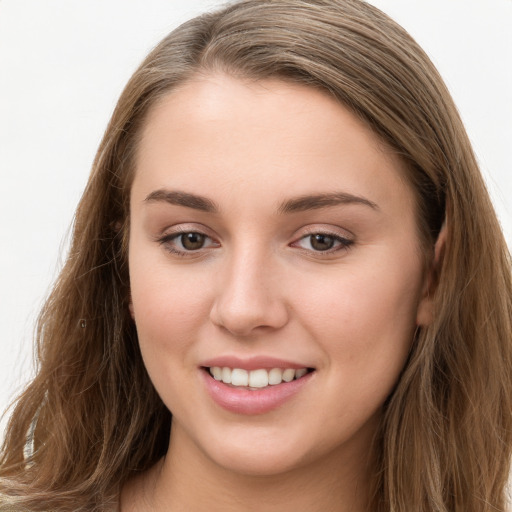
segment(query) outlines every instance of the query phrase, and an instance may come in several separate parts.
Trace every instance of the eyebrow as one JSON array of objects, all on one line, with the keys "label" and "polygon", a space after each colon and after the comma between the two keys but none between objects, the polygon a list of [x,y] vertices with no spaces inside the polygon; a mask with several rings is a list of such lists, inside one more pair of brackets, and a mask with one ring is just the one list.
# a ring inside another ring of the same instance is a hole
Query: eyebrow
[{"label": "eyebrow", "polygon": [[150,193],[146,198],[144,202],[166,202],[170,204],[194,209],[209,213],[217,213],[219,210],[215,202],[205,197],[199,195],[178,191],[172,191],[163,189],[159,189]]},{"label": "eyebrow", "polygon": [[[306,195],[301,196],[284,201],[279,207],[277,211],[281,214],[287,214],[325,208],[335,206],[349,204],[360,204],[371,208],[375,210],[380,210],[377,204],[363,197],[343,192],[335,192],[322,194]],[[150,193],[146,198],[144,202],[165,202],[174,205],[190,208],[209,213],[219,213],[219,208],[215,202],[206,197],[181,191],[173,191],[164,189],[160,189]]]},{"label": "eyebrow", "polygon": [[297,197],[286,201],[281,204],[278,210],[279,213],[292,213],[324,208],[333,206],[349,204],[359,204],[367,206],[375,210],[380,210],[377,204],[363,197],[343,192],[334,192],[334,193],[307,195]]}]

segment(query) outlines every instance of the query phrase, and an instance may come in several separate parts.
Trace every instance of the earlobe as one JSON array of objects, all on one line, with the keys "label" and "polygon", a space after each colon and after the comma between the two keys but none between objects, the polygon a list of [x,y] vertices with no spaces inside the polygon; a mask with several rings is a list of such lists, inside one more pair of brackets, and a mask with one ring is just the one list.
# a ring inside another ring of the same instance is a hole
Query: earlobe
[{"label": "earlobe", "polygon": [[428,326],[433,322],[434,314],[434,303],[433,298],[438,285],[441,268],[443,262],[446,244],[447,232],[446,221],[442,227],[434,247],[434,256],[426,275],[421,300],[418,306],[416,322],[417,326]]}]

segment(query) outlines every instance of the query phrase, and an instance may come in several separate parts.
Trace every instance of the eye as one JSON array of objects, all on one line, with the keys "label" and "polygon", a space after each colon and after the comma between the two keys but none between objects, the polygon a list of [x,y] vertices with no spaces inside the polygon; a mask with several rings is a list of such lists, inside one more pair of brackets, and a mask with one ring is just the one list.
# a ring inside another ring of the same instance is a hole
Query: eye
[{"label": "eye", "polygon": [[183,232],[171,234],[162,237],[159,241],[170,253],[181,255],[186,255],[187,253],[191,253],[212,247],[218,247],[219,244],[203,233],[192,231]]},{"label": "eye", "polygon": [[200,233],[194,232],[190,232],[188,233],[184,233],[176,237],[176,238],[184,249],[188,251],[189,250],[191,251],[201,249],[204,245],[207,238],[206,236]]},{"label": "eye", "polygon": [[293,245],[309,251],[328,253],[348,248],[353,242],[353,241],[343,237],[329,233],[323,233],[319,232],[309,234],[301,238],[296,242]]}]

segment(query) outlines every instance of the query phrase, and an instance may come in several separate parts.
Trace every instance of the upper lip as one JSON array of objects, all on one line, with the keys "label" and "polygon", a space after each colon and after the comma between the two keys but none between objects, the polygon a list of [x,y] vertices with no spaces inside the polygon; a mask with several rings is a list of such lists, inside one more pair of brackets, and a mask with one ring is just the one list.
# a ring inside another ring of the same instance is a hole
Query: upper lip
[{"label": "upper lip", "polygon": [[279,368],[286,369],[288,368],[293,369],[310,368],[310,365],[290,361],[273,357],[263,356],[254,356],[247,358],[242,358],[231,355],[225,355],[212,358],[204,361],[200,366],[205,367],[223,367],[244,369],[248,371],[259,369],[266,369]]}]

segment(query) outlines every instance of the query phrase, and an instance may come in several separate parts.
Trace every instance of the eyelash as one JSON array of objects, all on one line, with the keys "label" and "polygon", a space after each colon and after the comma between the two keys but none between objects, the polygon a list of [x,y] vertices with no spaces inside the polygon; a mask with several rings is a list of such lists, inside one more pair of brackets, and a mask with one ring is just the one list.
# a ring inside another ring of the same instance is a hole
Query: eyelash
[{"label": "eyelash", "polygon": [[[179,229],[179,231],[163,236],[157,240],[168,252],[179,257],[192,257],[201,255],[205,249],[215,248],[220,246],[219,242],[214,242],[211,237],[200,231],[194,230]],[[331,232],[319,230],[313,231],[304,235],[290,245],[310,254],[312,253],[317,257],[321,257],[331,255],[340,251],[347,250],[353,245],[354,241],[350,239]],[[209,247],[203,247],[193,250],[176,249],[175,241],[186,235],[198,235],[213,242]],[[327,237],[333,240],[335,247],[324,250],[307,249],[300,246],[299,243],[314,236],[320,236]]]},{"label": "eyelash", "polygon": [[[205,238],[205,240],[211,240],[213,239],[201,231],[195,230],[180,229],[175,232],[170,234],[165,235],[157,240],[165,249],[167,251],[174,255],[181,257],[185,257],[198,256],[205,247],[201,247],[196,250],[183,250],[179,249],[174,246],[175,240],[179,239],[185,235],[198,235]],[[220,244],[214,242],[213,246],[218,247]]]},{"label": "eyelash", "polygon": [[[316,257],[329,256],[340,251],[346,251],[353,245],[354,241],[338,234],[326,231],[319,230],[317,231],[312,231],[304,235],[295,242],[290,245],[293,247],[297,247],[309,253],[314,253]],[[305,241],[309,239],[309,245],[311,245],[312,237],[316,236],[326,237],[332,239],[334,247],[324,250],[307,249],[299,246],[299,242]]]}]

